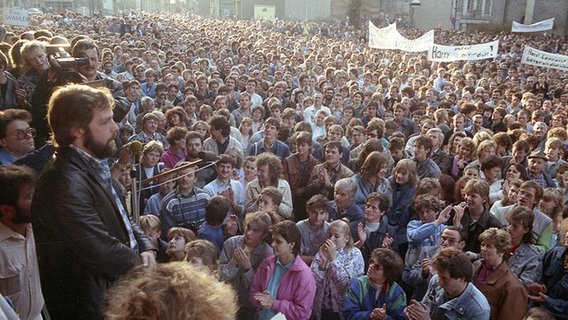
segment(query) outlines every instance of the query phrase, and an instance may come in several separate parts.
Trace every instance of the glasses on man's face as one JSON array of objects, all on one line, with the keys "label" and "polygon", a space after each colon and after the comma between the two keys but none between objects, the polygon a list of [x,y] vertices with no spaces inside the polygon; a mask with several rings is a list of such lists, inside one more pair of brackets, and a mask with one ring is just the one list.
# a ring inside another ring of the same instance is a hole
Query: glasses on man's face
[{"label": "glasses on man's face", "polygon": [[30,128],[32,127],[25,129],[18,129],[13,135],[17,137],[20,141],[21,140],[28,138],[28,136],[32,138],[36,137],[37,133],[37,130],[34,128]]}]

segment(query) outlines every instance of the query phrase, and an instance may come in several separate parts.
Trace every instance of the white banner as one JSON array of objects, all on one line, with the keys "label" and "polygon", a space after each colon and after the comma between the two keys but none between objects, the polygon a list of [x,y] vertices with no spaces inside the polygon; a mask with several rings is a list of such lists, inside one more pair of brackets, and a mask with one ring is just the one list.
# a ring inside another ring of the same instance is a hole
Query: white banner
[{"label": "white banner", "polygon": [[25,9],[13,8],[4,8],[3,16],[4,22],[4,23],[8,25],[19,26],[28,26],[29,24],[29,15],[27,10]]},{"label": "white banner", "polygon": [[395,41],[395,47],[400,50],[404,51],[413,52],[421,52],[428,51],[429,47],[433,45],[434,41],[434,30],[430,30],[420,37],[414,40],[410,40],[403,37],[399,33],[400,38]]},{"label": "white banner", "polygon": [[492,42],[482,44],[461,46],[449,46],[437,45],[435,44],[430,47],[428,51],[428,60],[432,61],[447,62],[462,60],[482,60],[496,57],[498,52],[498,47],[499,41],[497,40]]},{"label": "white banner", "polygon": [[512,22],[512,28],[511,32],[534,32],[550,30],[553,28],[555,18],[552,18],[545,20],[528,25],[522,24],[515,21]]},{"label": "white banner", "polygon": [[521,62],[527,64],[536,66],[561,70],[568,71],[568,56],[564,55],[554,54],[532,48],[528,46],[525,46],[522,57]]},{"label": "white banner", "polygon": [[396,22],[384,28],[378,28],[369,20],[369,47],[379,49],[384,49],[399,50],[411,52],[422,52],[427,51],[434,41],[434,30],[429,31],[420,37],[414,40],[410,40],[403,37],[396,29]]},{"label": "white banner", "polygon": [[369,23],[369,47],[379,49],[396,49],[394,44],[395,40],[393,37],[393,31],[397,34],[396,27],[396,23],[391,24],[384,28],[380,29],[375,26],[370,20]]}]

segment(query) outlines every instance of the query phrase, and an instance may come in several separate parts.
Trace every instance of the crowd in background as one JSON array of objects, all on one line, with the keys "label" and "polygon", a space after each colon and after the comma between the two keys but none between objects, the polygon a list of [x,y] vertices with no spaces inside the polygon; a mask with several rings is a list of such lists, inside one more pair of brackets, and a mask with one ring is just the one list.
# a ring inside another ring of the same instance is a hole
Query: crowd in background
[{"label": "crowd in background", "polygon": [[[110,174],[122,184],[118,196],[131,200],[133,179],[141,190],[138,203],[128,203],[132,217],[142,215],[138,224],[154,245],[158,262],[187,261],[233,287],[238,319],[269,319],[281,312],[289,319],[436,319],[452,315],[472,319],[565,319],[568,312],[567,202],[568,164],[565,160],[568,143],[568,72],[521,64],[522,50],[527,45],[547,52],[568,55],[566,37],[552,34],[469,33],[435,30],[435,43],[447,45],[479,44],[499,39],[498,57],[479,61],[430,62],[425,54],[368,48],[367,31],[340,24],[300,22],[218,20],[189,15],[133,12],[119,17],[86,17],[73,13],[38,16],[29,28],[9,27],[0,48],[0,163],[7,168],[26,163],[39,176],[58,147],[49,140],[51,129],[47,119],[47,102],[60,85],[72,82],[107,88],[114,99],[114,121],[119,125],[115,139],[120,150],[109,158]],[[0,292],[11,299],[21,319],[38,319],[45,298],[48,312],[54,297],[15,294],[5,277],[0,277]],[[108,298],[109,319],[128,319],[130,310],[125,300]],[[116,297],[132,289],[123,281],[109,296]],[[400,29],[401,34],[412,39],[424,34],[422,30]],[[5,223],[0,221],[0,243],[4,241]],[[58,48],[63,48],[75,59],[70,63]],[[158,277],[138,270],[137,277]],[[136,153],[133,141],[144,144]],[[380,20],[376,26],[386,26],[390,21]],[[15,270],[0,268],[3,275]],[[179,308],[173,302],[166,310]],[[128,157],[140,157],[134,164]]]}]

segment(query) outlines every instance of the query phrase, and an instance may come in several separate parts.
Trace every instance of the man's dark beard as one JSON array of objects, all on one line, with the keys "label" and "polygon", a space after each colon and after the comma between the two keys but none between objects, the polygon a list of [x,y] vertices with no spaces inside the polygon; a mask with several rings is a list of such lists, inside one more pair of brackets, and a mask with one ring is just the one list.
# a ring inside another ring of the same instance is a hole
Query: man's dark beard
[{"label": "man's dark beard", "polygon": [[31,223],[31,215],[25,215],[22,209],[18,206],[16,206],[15,209],[15,214],[12,218],[12,223],[16,224],[20,224]]},{"label": "man's dark beard", "polygon": [[107,158],[116,154],[117,150],[116,144],[111,144],[110,141],[105,144],[100,144],[102,143],[95,142],[94,136],[88,127],[85,136],[85,146],[95,157],[99,159],[103,159]]}]

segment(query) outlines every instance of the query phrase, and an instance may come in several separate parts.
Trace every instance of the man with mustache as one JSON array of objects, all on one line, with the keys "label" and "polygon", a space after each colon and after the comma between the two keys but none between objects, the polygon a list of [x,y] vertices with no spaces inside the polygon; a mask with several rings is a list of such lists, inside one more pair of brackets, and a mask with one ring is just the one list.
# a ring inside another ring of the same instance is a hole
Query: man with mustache
[{"label": "man with mustache", "polygon": [[44,303],[42,294],[38,269],[38,263],[35,252],[34,237],[31,226],[31,219],[30,206],[34,189],[34,179],[33,172],[25,166],[9,165],[11,166],[0,166],[0,185],[4,186],[0,196],[0,256],[2,260],[0,267],[0,295],[6,295],[12,302],[15,310],[19,315],[19,319],[41,319],[40,313]]},{"label": "man with mustache", "polygon": [[55,91],[48,105],[48,120],[53,132],[53,140],[58,152],[38,180],[32,204],[32,216],[43,291],[49,313],[53,319],[101,319],[104,293],[115,280],[137,265],[142,264],[151,266],[155,264],[155,250],[149,238],[134,224],[130,222],[124,201],[119,195],[119,185],[113,177],[127,169],[122,161],[111,168],[108,163],[108,157],[115,154],[117,150],[115,139],[119,128],[113,120],[113,99],[108,89],[96,89],[83,85],[69,85]]}]

